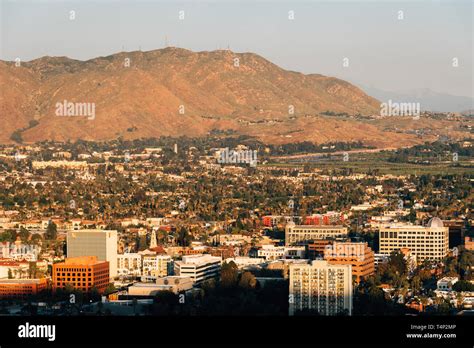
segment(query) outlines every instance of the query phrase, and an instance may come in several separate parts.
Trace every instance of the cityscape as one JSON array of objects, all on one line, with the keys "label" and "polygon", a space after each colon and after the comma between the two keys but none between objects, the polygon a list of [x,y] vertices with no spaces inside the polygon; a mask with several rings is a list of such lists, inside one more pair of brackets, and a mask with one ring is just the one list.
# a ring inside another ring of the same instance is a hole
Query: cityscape
[{"label": "cityscape", "polygon": [[[47,343],[87,344],[96,335],[98,344],[144,344],[148,339],[129,332],[156,333],[163,342],[199,343],[219,344],[239,326],[239,335],[252,331],[263,333],[253,343],[310,344],[316,334],[322,342],[420,344],[473,343],[468,331],[474,311],[474,118],[472,27],[473,1],[374,2],[280,1],[153,1],[35,2],[0,1],[0,327],[0,344]],[[183,337],[170,334],[176,326],[188,330]],[[88,335],[72,339],[83,325]]]},{"label": "cityscape", "polygon": [[[2,187],[0,284],[1,308],[3,314],[82,315],[227,314],[230,306],[234,315],[303,315],[350,315],[461,314],[471,312],[474,299],[472,213],[472,143],[468,140],[457,143],[460,155],[457,162],[445,161],[428,164],[414,164],[403,174],[391,174],[383,160],[375,160],[370,171],[365,172],[342,165],[344,155],[327,154],[323,160],[292,163],[286,159],[275,162],[274,149],[253,143],[252,139],[228,139],[217,136],[204,139],[114,141],[102,144],[82,141],[68,144],[48,143],[29,145],[4,146],[0,154]],[[262,155],[254,167],[250,156],[247,163],[219,163],[221,152],[239,153],[255,146]],[[421,153],[440,151],[444,155],[452,145],[424,145]],[[373,154],[351,153],[355,166],[368,160]],[[225,147],[208,147],[223,141]],[[236,307],[236,298],[243,302]]]}]

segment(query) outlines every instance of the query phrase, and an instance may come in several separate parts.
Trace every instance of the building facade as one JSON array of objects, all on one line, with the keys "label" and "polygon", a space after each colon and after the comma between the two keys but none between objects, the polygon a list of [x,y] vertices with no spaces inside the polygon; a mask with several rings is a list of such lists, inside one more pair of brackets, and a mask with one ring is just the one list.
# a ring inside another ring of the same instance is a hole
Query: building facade
[{"label": "building facade", "polygon": [[449,247],[449,233],[448,228],[443,226],[443,222],[438,218],[432,218],[426,226],[419,226],[404,224],[394,224],[387,226],[381,227],[379,232],[380,242],[379,253],[388,255],[392,252],[404,248],[408,248],[415,257],[419,264],[426,260],[440,261],[448,255]]},{"label": "building facade", "polygon": [[371,275],[375,272],[374,253],[370,247],[365,243],[343,242],[335,242],[334,244],[326,247],[324,254],[324,259],[330,263],[328,264],[339,265],[352,265],[352,274],[356,281],[359,282]]},{"label": "building facade", "polygon": [[183,256],[181,261],[176,261],[174,264],[174,269],[175,275],[189,277],[197,284],[209,279],[216,278],[220,276],[222,258],[213,256],[206,254],[203,255],[191,255]]},{"label": "building facade", "polygon": [[166,276],[168,277],[158,278],[156,283],[136,283],[128,288],[128,296],[154,296],[161,291],[170,291],[176,294],[187,291],[193,288],[194,283],[192,279],[188,277],[172,276]]},{"label": "building facade", "polygon": [[171,274],[173,269],[172,266],[172,260],[170,256],[166,255],[144,255],[143,258],[142,281],[147,282],[155,282],[159,278],[165,277]]},{"label": "building facade", "polygon": [[42,278],[38,279],[0,279],[0,298],[26,298],[29,296],[37,294],[38,292],[47,288],[48,284],[46,278]]},{"label": "building facade", "polygon": [[285,246],[302,245],[306,245],[311,243],[316,240],[326,239],[331,238],[342,238],[347,237],[348,231],[347,227],[341,226],[331,226],[309,225],[296,225],[293,223],[288,223],[285,228]]},{"label": "building facade", "polygon": [[352,265],[332,265],[323,260],[316,260],[309,264],[294,264],[290,265],[290,273],[289,277],[290,287],[289,292],[290,296],[289,311],[289,315],[293,315],[300,311],[314,311],[321,315],[337,315],[343,313],[350,315],[352,314]]},{"label": "building facade", "polygon": [[113,278],[117,276],[117,231],[113,230],[79,230],[77,231],[68,231],[67,236],[67,257],[96,256],[98,261],[108,261],[110,266],[110,277]]},{"label": "building facade", "polygon": [[53,290],[64,288],[68,285],[85,292],[91,291],[95,287],[100,293],[104,292],[108,285],[110,280],[109,271],[109,261],[100,261],[94,256],[84,256],[80,257],[66,258],[65,262],[53,264],[52,272]]},{"label": "building facade", "polygon": [[126,253],[117,255],[117,276],[131,276],[138,277],[142,275],[142,255],[138,253]]}]

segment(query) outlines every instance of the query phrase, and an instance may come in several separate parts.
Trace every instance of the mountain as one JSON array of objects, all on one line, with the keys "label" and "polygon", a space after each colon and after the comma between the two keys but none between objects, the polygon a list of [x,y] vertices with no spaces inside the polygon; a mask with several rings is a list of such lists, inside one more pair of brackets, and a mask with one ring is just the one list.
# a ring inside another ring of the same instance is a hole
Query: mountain
[{"label": "mountain", "polygon": [[[231,130],[238,134],[249,134],[269,143],[281,143],[307,140],[319,143],[331,141],[359,141],[379,147],[411,144],[421,141],[414,136],[385,130],[374,125],[351,118],[326,117],[320,113],[327,112],[367,115],[378,114],[380,103],[355,86],[342,80],[317,74],[304,74],[285,70],[254,53],[236,53],[226,50],[196,52],[170,47],[146,52],[124,52],[83,61],[62,57],[44,57],[15,66],[14,62],[0,61],[0,112],[4,121],[0,134],[0,143],[10,142],[13,133],[25,142],[48,140],[66,141],[79,139],[92,140],[109,140],[120,136],[129,139],[145,137],[174,136],[204,136],[214,129]],[[95,107],[95,117],[57,116],[58,104],[65,103],[89,103]]]},{"label": "mountain", "polygon": [[474,98],[471,98],[463,96],[457,96],[444,93],[435,92],[426,88],[394,92],[386,91],[371,87],[363,87],[366,92],[371,96],[381,101],[387,102],[389,100],[396,102],[419,102],[422,110],[436,112],[462,112],[466,110],[474,108]]}]

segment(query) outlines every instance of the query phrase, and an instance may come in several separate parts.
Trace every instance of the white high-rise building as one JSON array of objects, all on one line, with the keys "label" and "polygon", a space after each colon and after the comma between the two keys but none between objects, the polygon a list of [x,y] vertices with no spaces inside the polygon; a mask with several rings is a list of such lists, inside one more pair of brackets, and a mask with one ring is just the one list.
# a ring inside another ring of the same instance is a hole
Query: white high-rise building
[{"label": "white high-rise building", "polygon": [[67,257],[96,256],[99,261],[109,261],[109,273],[111,278],[117,277],[117,231],[113,230],[75,230],[73,231],[68,231],[67,236]]},{"label": "white high-rise building", "polygon": [[352,314],[352,265],[331,265],[326,261],[320,260],[316,260],[309,264],[304,264],[298,263],[290,265],[289,278],[290,284],[289,295],[290,293],[289,315],[294,315],[297,311],[310,310],[316,311],[321,315],[335,315],[342,313]]},{"label": "white high-rise building", "polygon": [[217,257],[206,254],[199,254],[195,255],[191,255],[183,256],[181,261],[175,261],[174,266],[175,275],[182,276],[187,276],[191,278],[196,283],[200,283],[206,280],[219,277],[221,268],[221,264],[222,260],[221,257]]},{"label": "white high-rise building", "polygon": [[430,220],[426,226],[420,226],[405,224],[394,224],[380,228],[379,235],[380,244],[379,251],[382,254],[389,255],[391,252],[405,248],[409,249],[410,253],[414,255],[418,263],[428,260],[440,261],[447,256],[449,249],[449,228],[444,226],[442,221],[436,217]]}]

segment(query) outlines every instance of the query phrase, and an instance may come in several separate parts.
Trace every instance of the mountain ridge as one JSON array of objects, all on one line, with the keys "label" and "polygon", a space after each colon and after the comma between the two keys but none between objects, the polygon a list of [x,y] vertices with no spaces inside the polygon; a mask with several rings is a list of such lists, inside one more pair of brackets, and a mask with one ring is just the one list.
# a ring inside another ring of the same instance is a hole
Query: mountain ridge
[{"label": "mountain ridge", "polygon": [[[139,51],[123,52],[82,61],[65,57],[53,57],[47,56],[22,63],[18,68],[14,62],[0,61],[0,112],[5,118],[5,127],[0,133],[0,143],[11,142],[11,134],[18,131],[25,142],[48,140],[64,141],[81,139],[101,141],[122,137],[129,139],[147,137],[172,136],[204,136],[215,129],[250,135],[271,143],[281,143],[307,140],[317,143],[332,141],[363,141],[369,145],[386,146],[397,144],[409,145],[420,141],[414,136],[385,131],[375,126],[352,119],[336,119],[323,116],[326,111],[350,115],[370,115],[379,113],[380,103],[349,82],[319,74],[305,74],[285,70],[255,53],[237,53],[227,50],[193,52],[185,49],[169,47],[145,52]],[[57,102],[94,103],[96,113],[93,119],[82,117],[59,117],[55,114]]]}]

